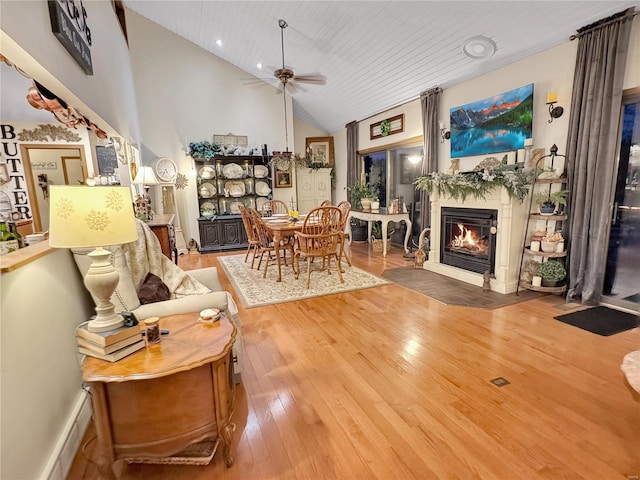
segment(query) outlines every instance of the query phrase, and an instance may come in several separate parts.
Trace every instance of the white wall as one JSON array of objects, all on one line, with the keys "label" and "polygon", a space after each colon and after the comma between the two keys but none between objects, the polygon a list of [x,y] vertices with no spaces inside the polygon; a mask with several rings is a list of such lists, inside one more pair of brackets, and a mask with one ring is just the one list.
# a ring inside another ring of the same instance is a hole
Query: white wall
[{"label": "white wall", "polygon": [[87,76],[52,33],[47,1],[1,1],[0,6],[0,40],[2,47],[2,54],[21,67],[24,71],[112,135],[118,134],[135,144],[139,136],[139,127],[133,78],[127,45],[111,3],[107,1],[90,1],[83,4],[87,12],[87,23],[91,29],[92,39],[91,51],[93,66],[93,76]]},{"label": "white wall", "polygon": [[59,249],[14,271],[2,274],[0,285],[1,308],[0,336],[1,356],[1,429],[2,463],[0,469],[0,478],[13,480],[45,478],[48,473],[44,471],[76,403],[81,395],[81,378],[75,341],[75,327],[93,314],[93,305],[68,249]]},{"label": "white wall", "polygon": [[[178,171],[188,176],[190,185],[183,190],[178,190],[176,200],[185,238],[199,238],[197,219],[199,215],[196,186],[196,174],[193,161],[187,154],[188,143],[205,140],[212,141],[214,134],[226,134],[247,135],[250,146],[267,144],[269,150],[285,150],[284,108],[282,98],[271,86],[246,86],[242,83],[251,76],[232,65],[127,9],[127,21],[132,62],[134,67],[136,89],[138,94],[142,132],[142,164],[153,165],[158,157],[169,157],[177,163]],[[293,121],[291,99],[287,98],[289,150],[294,147]],[[288,189],[275,189],[274,196],[279,196],[279,191]]]}]

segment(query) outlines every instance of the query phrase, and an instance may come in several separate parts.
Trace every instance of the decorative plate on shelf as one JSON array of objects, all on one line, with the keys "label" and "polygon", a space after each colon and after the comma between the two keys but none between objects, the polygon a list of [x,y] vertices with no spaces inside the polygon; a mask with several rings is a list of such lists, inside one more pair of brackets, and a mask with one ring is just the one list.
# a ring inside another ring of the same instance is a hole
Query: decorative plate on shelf
[{"label": "decorative plate on shelf", "polygon": [[255,208],[259,211],[261,210],[263,204],[267,202],[269,200],[266,198],[262,197],[258,197],[255,202],[256,204]]},{"label": "decorative plate on shelf", "polygon": [[271,191],[270,187],[267,183],[263,181],[256,182],[255,189],[255,190],[258,195],[263,196],[263,197],[268,195]]},{"label": "decorative plate on shelf", "polygon": [[240,197],[245,195],[245,187],[244,182],[240,181],[229,181],[225,183],[225,189],[229,191],[229,195],[232,197]]},{"label": "decorative plate on shelf", "polygon": [[200,187],[199,191],[201,199],[202,198],[210,198],[216,195],[217,191],[216,187],[212,184],[207,182],[208,183],[203,183]]},{"label": "decorative plate on shelf", "polygon": [[257,178],[264,178],[268,176],[269,172],[268,168],[265,166],[261,165],[258,165],[254,166],[254,177]]},{"label": "decorative plate on shelf", "polygon": [[234,201],[236,202],[232,202],[230,206],[230,210],[232,214],[240,214],[240,209],[239,207],[244,204],[240,201]]},{"label": "decorative plate on shelf", "polygon": [[212,202],[205,202],[201,204],[200,209],[200,213],[203,217],[208,218],[212,218],[215,214],[215,208]]},{"label": "decorative plate on shelf", "polygon": [[222,170],[223,174],[226,178],[235,179],[244,177],[244,170],[239,164],[233,163],[229,163],[231,164],[224,165]]},{"label": "decorative plate on shelf", "polygon": [[206,179],[210,179],[214,178],[215,174],[215,170],[212,167],[208,166],[204,166],[199,169],[198,174],[201,178]]}]

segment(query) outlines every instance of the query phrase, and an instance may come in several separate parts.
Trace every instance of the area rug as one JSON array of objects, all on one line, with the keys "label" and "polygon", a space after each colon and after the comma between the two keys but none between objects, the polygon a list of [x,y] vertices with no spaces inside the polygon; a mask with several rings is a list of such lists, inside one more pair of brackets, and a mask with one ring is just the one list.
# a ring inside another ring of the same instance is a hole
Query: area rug
[{"label": "area rug", "polygon": [[579,311],[554,317],[556,319],[562,322],[602,336],[608,336],[628,330],[640,326],[640,316],[602,306],[598,306]]},{"label": "area rug", "polygon": [[410,267],[402,267],[385,270],[382,277],[448,305],[453,305],[492,309],[498,308],[528,300],[540,297],[541,293],[527,290],[521,291],[518,296],[514,293],[510,294],[503,294],[496,292],[484,292],[482,288],[436,273],[427,270]]},{"label": "area rug", "polygon": [[344,284],[340,284],[337,272],[333,268],[330,276],[325,272],[311,272],[311,287],[306,290],[306,262],[301,262],[301,276],[296,280],[290,266],[282,266],[282,281],[277,283],[277,265],[270,265],[267,271],[267,279],[263,278],[264,263],[260,271],[250,268],[251,262],[244,263],[245,254],[217,257],[232,284],[243,305],[248,308],[280,303],[333,294],[389,284],[390,282],[360,269],[343,264],[343,272]]}]

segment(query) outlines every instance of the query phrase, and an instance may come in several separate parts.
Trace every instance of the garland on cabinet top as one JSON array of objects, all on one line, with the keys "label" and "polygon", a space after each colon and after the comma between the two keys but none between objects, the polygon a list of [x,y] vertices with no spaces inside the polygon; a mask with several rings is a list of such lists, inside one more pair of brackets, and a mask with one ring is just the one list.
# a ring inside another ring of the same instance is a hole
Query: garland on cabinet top
[{"label": "garland on cabinet top", "polygon": [[476,171],[450,174],[446,173],[434,172],[416,179],[415,184],[417,189],[426,191],[431,195],[436,187],[440,193],[455,199],[463,201],[468,197],[472,197],[476,199],[485,199],[487,194],[496,188],[504,187],[510,198],[517,199],[521,204],[526,197],[534,177],[533,171],[523,169],[521,164],[508,164],[502,163],[495,166],[490,166]]}]

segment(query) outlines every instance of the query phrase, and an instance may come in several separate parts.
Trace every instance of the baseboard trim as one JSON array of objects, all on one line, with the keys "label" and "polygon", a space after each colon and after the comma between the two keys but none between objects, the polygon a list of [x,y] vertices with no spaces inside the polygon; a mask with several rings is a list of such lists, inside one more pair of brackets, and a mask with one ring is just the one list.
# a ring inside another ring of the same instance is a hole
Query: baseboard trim
[{"label": "baseboard trim", "polygon": [[90,397],[87,391],[81,389],[78,393],[72,409],[68,416],[42,472],[38,478],[50,480],[62,480],[66,479],[85,432],[89,424],[91,418],[92,412]]}]

